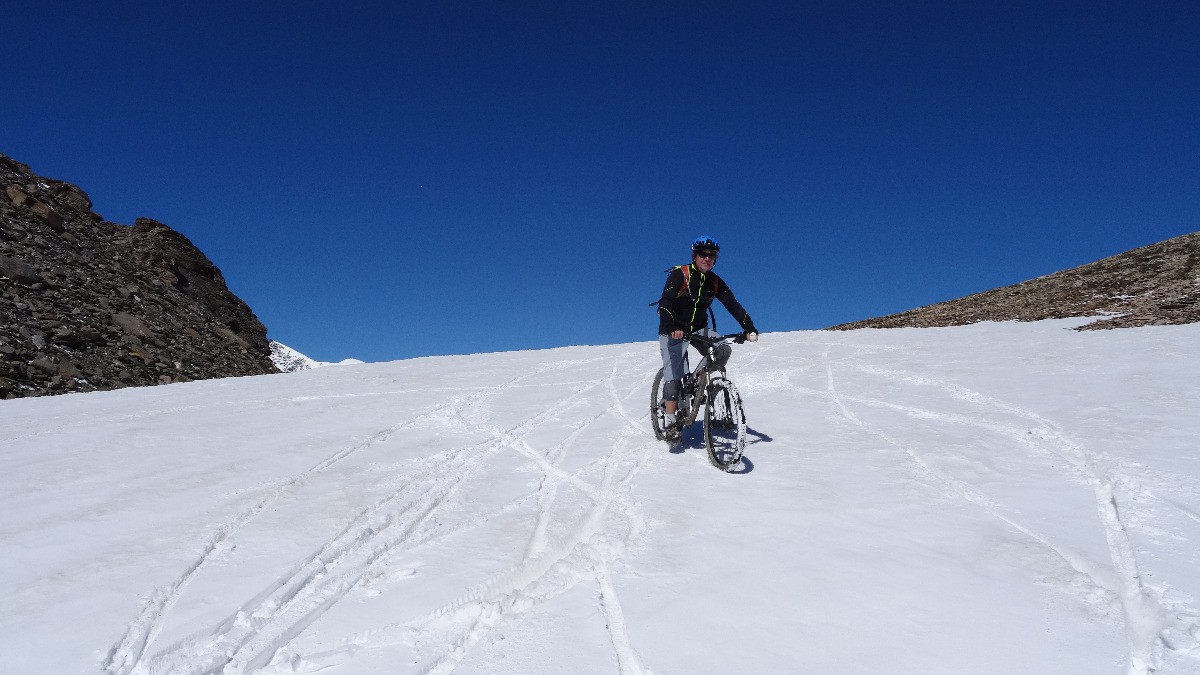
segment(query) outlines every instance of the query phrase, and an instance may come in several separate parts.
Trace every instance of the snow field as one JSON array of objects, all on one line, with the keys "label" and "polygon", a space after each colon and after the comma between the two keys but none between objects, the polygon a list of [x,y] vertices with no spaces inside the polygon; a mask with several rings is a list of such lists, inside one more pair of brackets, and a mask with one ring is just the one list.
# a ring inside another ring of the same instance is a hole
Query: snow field
[{"label": "snow field", "polygon": [[400,672],[425,673],[727,673],[731,672],[932,673],[1188,673],[1200,671],[1200,485],[1197,326],[1076,333],[1059,321],[940,329],[775,334],[736,349],[728,372],[744,396],[750,435],[741,471],[728,475],[709,466],[697,424],[676,453],[653,439],[646,413],[658,354],[654,343],[433,358],[0,404],[0,449],[7,469],[0,501],[3,672],[191,673]]}]

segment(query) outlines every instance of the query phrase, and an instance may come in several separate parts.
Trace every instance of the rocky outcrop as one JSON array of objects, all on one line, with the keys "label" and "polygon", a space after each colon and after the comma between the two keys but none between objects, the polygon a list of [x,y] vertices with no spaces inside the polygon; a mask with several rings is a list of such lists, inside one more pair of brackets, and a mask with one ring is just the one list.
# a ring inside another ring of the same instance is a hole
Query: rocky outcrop
[{"label": "rocky outcrop", "polygon": [[159,222],[140,218],[132,227],[110,223],[93,211],[88,195],[75,185],[34,175],[27,166],[0,154],[0,399],[275,372],[264,327],[245,303],[229,291],[219,269],[184,236]]},{"label": "rocky outcrop", "polygon": [[834,326],[830,330],[847,330],[861,328],[923,327],[964,325],[984,321],[1032,321],[1055,318],[1101,317],[1079,328],[1084,330],[1153,325],[1200,323],[1200,232],[1195,232],[1098,261],[1017,284],[887,316]]}]

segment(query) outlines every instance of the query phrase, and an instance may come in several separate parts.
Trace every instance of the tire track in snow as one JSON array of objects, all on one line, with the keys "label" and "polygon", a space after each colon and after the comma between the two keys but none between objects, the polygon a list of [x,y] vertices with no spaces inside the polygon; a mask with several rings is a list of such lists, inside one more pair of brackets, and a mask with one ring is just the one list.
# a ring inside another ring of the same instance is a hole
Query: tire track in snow
[{"label": "tire track in snow", "polygon": [[[1161,496],[1138,480],[1128,471],[1108,471],[1101,469],[1099,465],[1105,458],[1099,454],[1087,451],[1069,439],[1061,425],[1037,413],[953,383],[902,371],[855,364],[856,369],[869,374],[875,374],[908,382],[915,385],[939,388],[955,399],[997,409],[1026,419],[1039,427],[1034,434],[1050,447],[1045,450],[1057,455],[1072,465],[1086,478],[1099,473],[1108,477],[1114,485],[1124,486],[1130,493],[1138,492],[1163,503],[1190,520],[1200,523],[1200,515],[1195,510],[1168,497]],[[1023,438],[1027,430],[1014,427],[1005,428],[1028,445],[1028,439]]]},{"label": "tire track in snow", "polygon": [[[644,671],[628,633],[628,628],[615,586],[612,582],[610,569],[613,559],[604,559],[595,566],[595,575],[600,590],[601,608],[606,618],[606,628],[610,636],[617,658],[619,670],[622,675],[642,675]],[[637,417],[630,415],[624,406],[624,400],[644,391],[644,386],[635,386],[623,399],[616,389],[616,364],[607,381],[607,388],[615,408],[626,422],[626,428],[636,434],[639,430],[644,432],[649,416],[649,412]],[[625,494],[627,505],[623,512],[632,530],[624,543],[636,540],[646,528],[645,519],[640,509],[632,500],[631,487],[627,487]],[[624,480],[627,485],[643,465],[645,458],[644,453]]]},{"label": "tire track in snow", "polygon": [[[361,649],[397,644],[396,640],[387,637],[396,632],[407,638],[416,632],[406,623],[382,626],[358,633],[338,641],[333,649],[316,654],[296,655],[292,658],[301,663],[349,654]],[[482,639],[501,617],[509,612],[497,607],[481,606],[468,608],[469,616],[465,614],[463,620],[469,622],[466,635]],[[585,464],[572,475],[551,470],[552,478],[556,476],[579,487],[586,492],[591,492],[591,486],[577,478],[603,464],[604,457]],[[449,659],[456,663],[479,639],[460,639],[454,642],[449,653],[443,655],[443,660]],[[605,416],[606,411],[586,420],[573,429],[567,440],[559,443],[559,447],[567,447],[597,420]],[[534,497],[544,500],[544,495],[550,488],[552,481],[543,481],[536,491],[522,498],[522,502]],[[535,452],[522,436],[513,444],[517,448],[527,448],[522,454]],[[534,557],[541,548],[535,545],[526,547],[525,557]]]},{"label": "tire track in snow", "polygon": [[543,479],[538,491],[538,513],[533,530],[526,547],[524,558],[534,557],[543,553],[547,547],[547,531],[552,520],[551,509],[557,497],[559,484],[567,482],[594,501],[599,498],[592,486],[581,479],[578,474],[570,474],[562,470],[559,465],[566,449],[573,445],[592,424],[602,419],[605,413],[602,412],[578,426],[561,442],[552,447],[545,455],[539,453],[524,439],[519,440],[513,448],[535,463],[543,472]]},{"label": "tire track in snow", "polygon": [[[604,473],[598,486],[581,489],[593,504],[559,542],[543,542],[527,547],[521,561],[508,570],[477,586],[458,599],[421,618],[407,623],[406,627],[420,631],[421,627],[448,618],[466,627],[442,654],[421,671],[433,674],[451,672],[482,639],[507,617],[523,613],[589,579],[595,579],[601,590],[601,608],[621,672],[626,675],[643,672],[629,639],[619,601],[607,572],[609,564],[619,558],[629,543],[639,537],[644,529],[644,519],[629,495],[632,480],[644,464],[647,453],[633,453],[637,448],[627,445],[627,441],[645,435],[644,426],[625,411],[623,399],[616,391],[616,364],[605,382],[612,401],[600,417],[615,412],[626,421],[604,462]],[[603,523],[612,512],[626,519],[627,529],[613,534]],[[546,478],[558,477],[551,466]],[[629,396],[639,393],[643,387],[639,385]],[[539,522],[546,517],[539,513]]]},{"label": "tire track in snow", "polygon": [[126,635],[110,651],[103,664],[104,672],[113,675],[126,675],[138,671],[147,648],[156,639],[169,612],[192,580],[223,548],[230,537],[274,503],[319,474],[366,448],[386,440],[399,431],[419,425],[422,420],[439,417],[448,412],[458,411],[488,396],[495,395],[525,380],[555,368],[558,364],[551,364],[514,378],[505,383],[433,406],[410,419],[377,432],[363,441],[352,444],[334,453],[307,470],[273,486],[267,493],[211,533],[198,555],[172,582],[154,591],[127,629]]},{"label": "tire track in snow", "polygon": [[966,483],[934,467],[910,445],[899,440],[863,420],[847,406],[847,402],[856,402],[838,392],[831,364],[827,364],[828,396],[839,409],[843,417],[866,432],[879,438],[890,445],[905,452],[926,474],[931,476],[947,487],[954,494],[980,507],[1009,526],[1031,538],[1054,552],[1075,569],[1092,579],[1096,585],[1110,591],[1116,590],[1117,585],[1113,577],[1085,556],[1070,549],[1059,545],[1007,515],[999,505],[976,491]]},{"label": "tire track in snow", "polygon": [[138,667],[148,645],[156,639],[169,612],[190,583],[205,566],[222,551],[230,537],[273,504],[303,484],[314,475],[325,470],[359,450],[384,440],[404,425],[398,425],[373,435],[363,442],[349,446],[306,471],[278,484],[248,507],[237,514],[232,520],[222,524],[212,533],[198,555],[173,582],[156,590],[127,630],[126,636],[113,648],[104,664],[105,673],[120,674],[138,672]]},{"label": "tire track in snow", "polygon": [[[1051,549],[1077,570],[1085,574],[1098,587],[1111,593],[1119,600],[1124,618],[1129,651],[1128,674],[1147,675],[1160,667],[1163,648],[1184,653],[1200,652],[1200,616],[1195,609],[1176,603],[1171,612],[1145,584],[1127,528],[1122,518],[1115,489],[1123,477],[1113,477],[1100,468],[1097,456],[1068,438],[1060,425],[1036,413],[955,384],[900,371],[855,364],[849,366],[862,372],[883,376],[920,386],[936,387],[957,399],[1021,417],[1040,427],[1032,433],[1026,428],[990,422],[981,418],[927,410],[880,400],[839,395],[835,388],[828,348],[825,353],[829,393],[846,418],[892,445],[904,450],[917,464],[962,497],[980,506],[1006,523]],[[1052,541],[1017,522],[965,483],[931,466],[910,446],[865,423],[846,407],[846,401],[895,410],[917,418],[974,426],[1007,436],[1032,449],[1048,452],[1068,462],[1092,487],[1099,518],[1108,546],[1112,569],[1103,568],[1080,554]]]},{"label": "tire track in snow", "polygon": [[[480,444],[451,451],[425,472],[363,512],[321,549],[217,626],[215,631],[174,646],[153,660],[154,670],[164,661],[169,670],[178,670],[180,663],[195,671],[233,674],[250,672],[271,664],[278,652],[370,575],[389,556],[404,548],[426,543],[443,528],[436,524],[430,532],[421,529],[462,484],[479,471],[485,459],[543,423],[553,412],[548,409]],[[593,382],[573,394],[568,400],[574,399],[596,386]],[[397,499],[402,500],[399,509],[384,508]],[[475,525],[486,519],[475,519]]]},{"label": "tire track in snow", "polygon": [[[416,629],[447,618],[462,624],[466,618],[470,626],[456,639],[451,641],[449,649],[421,671],[427,673],[449,673],[503,617],[523,613],[595,576],[595,566],[602,561],[617,559],[629,539],[638,534],[630,530],[614,533],[604,526],[605,519],[622,500],[620,492],[640,467],[632,467],[620,480],[616,477],[618,462],[608,462],[598,489],[600,497],[564,537],[548,546],[541,555],[525,558],[512,568],[475,587],[456,600],[425,616],[407,624]],[[631,435],[623,429],[613,447],[619,450]]]},{"label": "tire track in snow", "polygon": [[[1127,474],[1103,468],[1101,457],[1070,439],[1061,425],[1037,413],[953,383],[900,371],[858,365],[858,370],[902,380],[917,385],[939,388],[954,398],[1014,415],[1032,422],[1038,427],[1032,431],[1017,426],[989,425],[981,421],[974,424],[1007,434],[1022,444],[1063,459],[1092,486],[1099,518],[1104,531],[1113,565],[1121,582],[1117,594],[1124,615],[1131,656],[1128,672],[1134,674],[1151,673],[1161,665],[1164,649],[1184,653],[1200,653],[1200,610],[1180,602],[1167,602],[1162,591],[1145,583],[1124,518],[1116,489],[1123,486],[1129,494],[1142,493],[1169,505],[1190,519],[1200,521],[1190,509],[1154,493]],[[971,419],[946,416],[948,421],[971,424]],[[914,410],[911,414],[919,415],[930,411]]]},{"label": "tire track in snow", "polygon": [[[337,641],[332,648],[319,653],[293,655],[296,662],[305,662],[342,653],[352,653],[360,649],[369,649],[375,646],[386,646],[398,643],[385,637],[389,634],[399,632],[407,635],[413,632],[406,623],[394,623],[363,631]],[[494,517],[514,511],[530,500],[536,500],[546,488],[542,485],[536,489],[486,513],[477,515],[465,523],[454,526],[445,526],[434,536],[428,536],[414,541],[403,552],[410,553],[423,546],[436,542],[463,531],[480,525]],[[575,474],[569,474],[572,478],[588,473],[598,466],[602,460],[598,459],[588,463],[576,470]]]},{"label": "tire track in snow", "polygon": [[607,628],[613,642],[618,661],[619,672],[623,675],[642,675],[644,671],[629,638],[626,623],[616,590],[612,583],[608,561],[598,564],[596,576],[599,584],[602,607],[607,620]]}]

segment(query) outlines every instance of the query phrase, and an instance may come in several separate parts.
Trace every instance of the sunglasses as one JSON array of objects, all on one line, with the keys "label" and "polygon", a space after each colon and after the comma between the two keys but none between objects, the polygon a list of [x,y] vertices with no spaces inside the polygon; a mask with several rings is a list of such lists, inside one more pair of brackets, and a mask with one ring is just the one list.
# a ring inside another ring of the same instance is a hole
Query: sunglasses
[{"label": "sunglasses", "polygon": [[698,250],[694,252],[697,257],[704,258],[717,259],[717,252],[710,250]]}]

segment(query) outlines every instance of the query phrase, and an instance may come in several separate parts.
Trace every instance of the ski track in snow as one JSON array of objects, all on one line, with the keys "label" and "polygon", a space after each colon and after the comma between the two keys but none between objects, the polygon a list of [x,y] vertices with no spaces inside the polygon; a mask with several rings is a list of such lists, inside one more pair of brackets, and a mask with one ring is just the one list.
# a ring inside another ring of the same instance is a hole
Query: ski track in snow
[{"label": "ski track in snow", "polygon": [[[621,673],[643,673],[626,631],[618,597],[609,577],[609,567],[644,529],[644,519],[629,497],[629,486],[646,457],[647,443],[634,443],[644,432],[645,421],[628,414],[622,399],[642,393],[645,364],[636,365],[637,386],[626,396],[618,395],[616,364],[607,379],[581,382],[571,394],[509,429],[491,428],[487,441],[441,452],[420,461],[418,468],[400,481],[402,486],[359,512],[336,536],[210,629],[155,651],[155,641],[169,613],[194,578],[216,557],[239,529],[300,486],[349,457],[381,443],[398,432],[450,414],[469,426],[462,413],[473,405],[562,365],[558,363],[537,369],[501,385],[456,398],[342,448],[304,472],[271,487],[264,495],[209,534],[199,554],[171,583],[153,593],[104,662],[104,672],[116,675],[168,672],[241,674],[260,671],[276,665],[291,673],[311,661],[338,660],[397,630],[406,635],[423,625],[455,616],[461,632],[445,652],[433,658],[424,672],[449,672],[498,623],[592,578],[600,588],[601,607]],[[341,599],[372,576],[394,556],[482,524],[491,518],[536,500],[539,513],[521,562],[513,569],[481,585],[428,616],[401,626],[383,627],[342,641],[343,648],[315,656],[281,652]],[[514,449],[544,472],[539,489],[455,525],[442,525],[433,516],[483,465],[483,459],[506,448]],[[525,440],[531,432],[602,385],[611,400],[608,406],[575,426],[564,441],[540,453]],[[567,474],[558,465],[565,451],[596,422],[614,413],[625,422],[608,455]],[[592,507],[563,540],[551,541],[547,535],[559,484],[572,485],[591,500]],[[615,511],[627,524],[613,533],[604,522]],[[599,467],[603,473],[599,485],[589,484],[581,477]]]},{"label": "ski track in snow", "polygon": [[[1188,654],[1200,653],[1200,611],[1180,601],[1167,601],[1165,590],[1146,584],[1122,514],[1123,502],[1118,495],[1118,488],[1123,486],[1126,492],[1141,491],[1175,508],[1194,521],[1197,515],[1188,508],[1142,488],[1132,476],[1104,468],[1105,459],[1073,442],[1060,425],[1036,413],[949,382],[907,372],[854,363],[865,347],[842,359],[831,358],[832,347],[845,345],[827,345],[823,354],[827,381],[827,395],[848,421],[906,453],[923,470],[958,495],[1055,553],[1107,595],[1120,601],[1129,649],[1128,675],[1150,675],[1162,665],[1165,650]],[[1042,534],[1017,519],[1010,510],[984,496],[966,482],[934,466],[917,449],[865,421],[851,409],[855,405],[889,409],[912,417],[947,424],[967,425],[1003,435],[1034,452],[1047,452],[1065,461],[1093,490],[1099,521],[1108,545],[1110,558],[1107,565],[1099,564]],[[955,399],[976,405],[983,409],[978,416],[955,414],[902,405],[874,398],[840,393],[834,373],[835,364],[844,364],[847,368],[916,386],[935,388]],[[989,416],[1016,417],[1035,426],[1017,425],[989,420]]]}]

